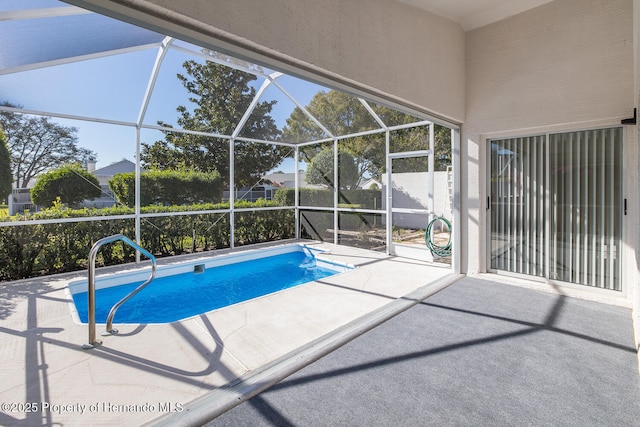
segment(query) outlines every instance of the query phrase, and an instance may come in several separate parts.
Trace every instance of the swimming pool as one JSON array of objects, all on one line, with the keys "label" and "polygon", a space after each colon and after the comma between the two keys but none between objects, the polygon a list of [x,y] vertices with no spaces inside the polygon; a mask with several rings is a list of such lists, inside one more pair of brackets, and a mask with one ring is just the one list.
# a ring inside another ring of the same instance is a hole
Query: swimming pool
[{"label": "swimming pool", "polygon": [[[113,323],[167,323],[177,321],[241,302],[256,298],[336,274],[354,268],[345,264],[336,263],[317,257],[318,251],[301,244],[294,244],[274,248],[255,250],[234,254],[217,256],[159,268],[153,281],[141,291],[119,308]],[[147,279],[150,270],[146,269],[141,271],[100,277],[96,278],[96,323],[105,323],[110,309],[118,301]],[[71,307],[75,320],[81,323],[87,323],[87,280],[79,280],[69,284],[68,289],[73,302]]]}]

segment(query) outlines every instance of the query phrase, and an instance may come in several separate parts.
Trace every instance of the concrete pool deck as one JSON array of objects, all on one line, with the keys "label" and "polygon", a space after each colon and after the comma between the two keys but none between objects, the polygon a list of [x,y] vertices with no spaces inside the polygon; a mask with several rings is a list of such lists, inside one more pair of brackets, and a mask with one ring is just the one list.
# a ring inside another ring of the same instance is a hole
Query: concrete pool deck
[{"label": "concrete pool deck", "polygon": [[[0,354],[2,377],[0,388],[0,425],[140,425],[172,413],[180,413],[188,403],[241,377],[275,362],[321,338],[433,282],[445,287],[450,277],[450,268],[349,247],[320,243],[310,244],[329,251],[322,257],[359,266],[355,270],[171,324],[117,325],[120,334],[99,338],[103,343],[92,351],[80,348],[87,340],[87,326],[73,323],[65,287],[68,282],[87,276],[82,272],[0,284]],[[98,269],[98,276],[115,269]],[[105,326],[98,324],[98,336]]]}]

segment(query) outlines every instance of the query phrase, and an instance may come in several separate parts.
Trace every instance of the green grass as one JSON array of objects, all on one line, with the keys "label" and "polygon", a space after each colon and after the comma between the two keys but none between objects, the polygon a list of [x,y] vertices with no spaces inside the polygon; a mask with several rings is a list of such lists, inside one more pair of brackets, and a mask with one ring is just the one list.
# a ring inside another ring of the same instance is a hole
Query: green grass
[{"label": "green grass", "polygon": [[4,204],[0,204],[0,217],[9,216],[8,205]]}]

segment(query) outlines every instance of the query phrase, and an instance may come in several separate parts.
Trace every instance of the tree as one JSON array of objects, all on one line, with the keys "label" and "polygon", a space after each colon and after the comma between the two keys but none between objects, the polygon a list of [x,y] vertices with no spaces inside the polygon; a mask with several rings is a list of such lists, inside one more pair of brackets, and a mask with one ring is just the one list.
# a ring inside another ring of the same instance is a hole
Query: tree
[{"label": "tree", "polygon": [[[334,178],[334,152],[332,147],[326,147],[319,152],[310,162],[305,174],[305,181],[311,184],[333,186]],[[339,150],[338,155],[338,174],[339,188],[344,189],[355,189],[359,181],[359,176],[357,167],[353,157],[348,151]]]},{"label": "tree", "polygon": [[[187,75],[178,74],[178,78],[191,96],[188,100],[196,105],[192,112],[185,106],[177,106],[179,117],[177,121],[182,129],[224,135],[232,135],[256,95],[256,90],[249,84],[257,78],[252,74],[212,62],[200,63],[190,60],[183,64]],[[170,169],[174,170],[187,169],[203,172],[218,171],[227,186],[229,178],[229,139],[165,131],[165,139],[151,144],[143,143],[141,157],[146,169]],[[236,140],[234,148],[234,174],[236,183],[242,185],[251,185],[258,181],[265,173],[281,163],[283,158],[290,155],[292,149],[281,146]],[[279,140],[280,132],[270,114],[276,101],[263,101],[256,104],[253,112],[242,128],[241,137],[273,141]],[[170,127],[163,121],[158,125]]]},{"label": "tree", "polygon": [[[322,91],[315,95],[305,109],[334,136],[339,136],[380,128],[380,126],[368,112],[364,106],[357,98],[340,91],[332,90],[328,92]],[[296,107],[287,121],[283,133],[283,139],[290,142],[308,142],[329,137],[325,132],[300,109]]]},{"label": "tree", "polygon": [[[380,128],[380,124],[376,122],[363,105],[355,97],[334,90],[327,92],[318,92],[305,109],[336,136],[357,133]],[[344,139],[340,141],[341,148],[354,156],[360,178],[369,177],[379,179],[385,168],[385,135],[381,133]],[[304,142],[328,138],[327,134],[299,108],[296,108],[286,122],[283,132],[283,140],[290,142]],[[421,126],[393,131],[391,137],[391,152],[397,152],[423,150],[428,149],[429,131],[427,126]],[[435,125],[434,134],[435,170],[445,170],[451,160],[451,149],[450,130],[444,127]],[[370,105],[377,116],[388,126],[413,123],[419,120],[416,117],[382,105]],[[309,161],[323,149],[319,146],[306,146],[301,149],[304,160]]]},{"label": "tree", "polygon": [[58,198],[63,203],[73,208],[78,207],[81,202],[86,199],[91,199],[101,196],[101,191],[100,184],[95,176],[75,164],[76,165],[66,165],[57,169],[48,172],[40,176],[31,191],[31,199],[36,205],[49,207],[53,205]]},{"label": "tree", "polygon": [[[380,126],[357,98],[339,91],[333,90],[327,92],[321,91],[315,95],[305,109],[334,136],[340,136],[380,128]],[[352,154],[360,177],[369,176],[379,176],[380,167],[384,167],[384,135],[367,135],[339,141],[344,150]],[[330,136],[297,106],[286,121],[286,125],[283,129],[283,140],[290,142],[306,142],[323,139]],[[306,146],[301,149],[304,160],[309,161],[322,150],[322,146]]]},{"label": "tree", "polygon": [[11,194],[12,188],[13,175],[11,171],[11,159],[5,136],[0,126],[0,200],[4,200]]},{"label": "tree", "polygon": [[[9,111],[0,111],[0,125],[4,130],[11,157],[12,169],[17,188],[27,187],[30,181],[36,176],[61,164],[72,163],[86,164],[86,161],[95,159],[95,153],[87,149],[78,146],[77,129],[73,127],[66,127],[54,122],[48,117],[35,117]],[[1,105],[16,108],[21,108],[6,102]]]},{"label": "tree", "polygon": [[453,161],[452,152],[451,129],[436,124],[434,128],[434,137],[435,171],[447,171],[447,166],[451,166]]}]

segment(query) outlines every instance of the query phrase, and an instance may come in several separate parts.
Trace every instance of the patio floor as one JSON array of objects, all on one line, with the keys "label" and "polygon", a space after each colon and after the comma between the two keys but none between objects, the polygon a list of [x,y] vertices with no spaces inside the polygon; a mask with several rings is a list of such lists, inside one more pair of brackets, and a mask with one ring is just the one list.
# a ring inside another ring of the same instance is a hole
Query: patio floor
[{"label": "patio floor", "polygon": [[66,283],[85,273],[1,284],[0,291],[1,425],[17,426],[134,425],[251,425],[621,425],[637,425],[640,418],[640,385],[630,309],[509,285],[510,280],[494,275],[464,277],[450,274],[450,269],[349,247],[316,244],[330,251],[325,257],[358,265],[359,269],[172,324],[160,325],[119,325],[120,334],[102,339],[104,344],[92,350],[80,349],[87,340],[87,326],[73,323],[65,291]]},{"label": "patio floor", "polygon": [[[630,309],[500,283],[494,274],[462,279],[347,344],[210,422],[207,426],[387,426],[391,425],[592,426],[640,426],[640,383]],[[200,398],[193,406],[195,412],[216,400]],[[169,416],[163,426],[173,421]]]},{"label": "patio floor", "polygon": [[[69,281],[86,276],[86,272],[0,284],[0,404],[0,425],[16,426],[137,425],[153,421],[168,414],[187,415],[189,403],[229,384],[249,373],[256,372],[339,330],[425,286],[447,286],[451,269],[350,247],[310,243],[329,251],[324,257],[357,265],[357,269],[298,287],[171,324],[117,325],[120,334],[102,338],[103,344],[92,350],[84,350],[80,347],[88,341],[87,326],[73,323],[65,287]],[[107,274],[123,267],[100,269],[98,275]],[[98,325],[98,334],[105,328]]]}]

